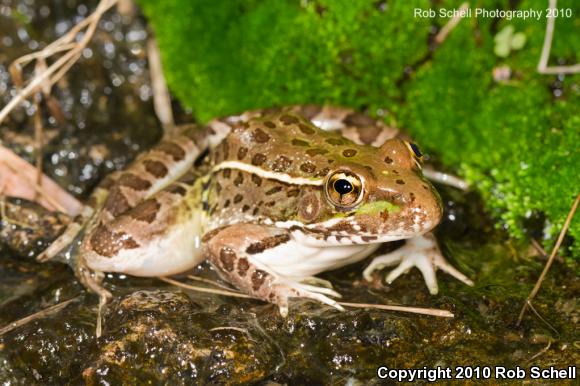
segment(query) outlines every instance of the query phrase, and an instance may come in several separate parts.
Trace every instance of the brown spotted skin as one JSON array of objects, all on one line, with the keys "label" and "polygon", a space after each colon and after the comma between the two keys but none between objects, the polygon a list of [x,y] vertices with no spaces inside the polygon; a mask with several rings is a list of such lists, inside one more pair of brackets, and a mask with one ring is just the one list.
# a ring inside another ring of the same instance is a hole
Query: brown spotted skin
[{"label": "brown spotted skin", "polygon": [[[183,270],[200,262],[203,257],[209,259],[221,275],[245,292],[285,308],[289,297],[301,296],[320,299],[305,289],[282,283],[276,273],[258,264],[256,258],[275,248],[296,242],[293,234],[298,232],[333,246],[337,244],[364,244],[381,242],[383,236],[392,234],[399,239],[427,232],[439,222],[441,215],[440,199],[430,183],[423,178],[418,161],[404,141],[396,137],[398,133],[378,121],[346,109],[312,106],[294,106],[285,108],[255,111],[213,121],[206,127],[192,127],[175,136],[165,138],[155,147],[139,156],[126,170],[114,174],[96,191],[91,200],[92,209],[80,222],[87,228],[80,247],[79,270],[114,271],[143,276],[153,276],[177,273],[171,266],[178,259]],[[351,206],[340,205],[330,199],[328,180],[337,172],[355,176],[361,187],[359,199]],[[98,284],[88,282],[86,273],[83,281],[93,290]],[[188,262],[187,251],[192,251],[197,255]],[[204,159],[199,159],[206,149],[210,154]]]},{"label": "brown spotted skin", "polygon": [[[441,207],[439,197],[430,183],[422,177],[419,165],[404,141],[397,138],[388,139],[379,147],[357,144],[346,138],[338,131],[323,131],[295,112],[278,112],[263,117],[255,116],[248,121],[237,124],[227,137],[211,156],[213,166],[228,161],[236,161],[256,166],[265,171],[283,174],[293,177],[323,180],[335,170],[345,170],[355,174],[365,181],[363,204],[386,200],[401,209],[397,213],[371,214],[356,214],[356,208],[349,210],[338,208],[326,199],[324,186],[299,185],[262,177],[246,171],[227,169],[218,171],[211,180],[209,188],[209,213],[217,226],[225,223],[297,220],[306,224],[322,223],[346,212],[352,212],[366,232],[364,236],[368,239],[372,234],[389,232],[402,227],[406,233],[413,232],[413,227],[428,223],[433,227],[438,223],[441,216]],[[373,127],[371,119],[356,116],[352,119]],[[334,234],[357,233],[343,225],[342,231]],[[325,228],[321,225],[320,232],[325,232]]]},{"label": "brown spotted skin", "polygon": [[251,255],[267,249],[289,242],[289,234],[284,230],[252,224],[241,224],[214,230],[211,236],[206,242],[205,248],[209,261],[216,267],[223,278],[233,284],[243,292],[283,307],[287,307],[288,298],[301,296],[300,291],[289,287],[277,281],[275,275],[255,265],[252,261]]}]

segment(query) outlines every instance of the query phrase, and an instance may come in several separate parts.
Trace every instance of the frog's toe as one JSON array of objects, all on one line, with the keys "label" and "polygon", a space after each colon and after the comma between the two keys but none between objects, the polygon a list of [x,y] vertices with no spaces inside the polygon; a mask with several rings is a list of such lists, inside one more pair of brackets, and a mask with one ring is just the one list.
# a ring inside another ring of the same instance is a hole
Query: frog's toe
[{"label": "frog's toe", "polygon": [[438,287],[435,272],[436,268],[428,255],[420,253],[414,253],[405,257],[401,263],[392,271],[386,276],[386,282],[390,284],[401,275],[408,272],[411,268],[416,267],[420,270],[422,274],[429,291],[432,295],[436,295],[438,292]]},{"label": "frog's toe", "polygon": [[317,276],[310,276],[301,280],[301,283],[309,284],[323,287],[332,289],[333,287],[332,283],[330,281],[316,277]]},{"label": "frog's toe", "polygon": [[445,259],[441,254],[437,254],[434,258],[434,262],[435,266],[443,271],[459,280],[467,285],[472,286],[474,285],[474,282],[465,275],[450,264]]},{"label": "frog's toe", "polygon": [[281,315],[285,317],[284,312],[288,313],[288,298],[304,298],[314,300],[330,306],[344,312],[344,308],[330,297],[342,297],[339,293],[331,289],[323,287],[319,287],[301,283],[294,282],[278,283],[273,290],[277,294],[275,303],[278,305]]},{"label": "frog's toe", "polygon": [[363,274],[364,279],[370,282],[373,280],[372,275],[375,271],[382,270],[383,268],[393,266],[399,264],[402,260],[402,251],[399,249],[387,254],[379,256],[373,259],[369,265],[364,269]]}]

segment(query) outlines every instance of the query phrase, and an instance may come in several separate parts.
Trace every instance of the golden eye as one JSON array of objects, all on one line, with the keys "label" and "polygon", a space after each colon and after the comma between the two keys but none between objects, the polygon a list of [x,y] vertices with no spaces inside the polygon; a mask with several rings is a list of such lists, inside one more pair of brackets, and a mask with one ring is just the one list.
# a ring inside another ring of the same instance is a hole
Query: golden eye
[{"label": "golden eye", "polygon": [[325,188],[328,200],[334,205],[341,208],[349,209],[355,206],[362,200],[363,194],[362,180],[356,175],[347,171],[336,171],[328,179]]},{"label": "golden eye", "polygon": [[405,141],[405,145],[406,144],[409,151],[415,160],[418,166],[420,167],[423,159],[423,155],[418,146],[414,143],[409,142]]}]

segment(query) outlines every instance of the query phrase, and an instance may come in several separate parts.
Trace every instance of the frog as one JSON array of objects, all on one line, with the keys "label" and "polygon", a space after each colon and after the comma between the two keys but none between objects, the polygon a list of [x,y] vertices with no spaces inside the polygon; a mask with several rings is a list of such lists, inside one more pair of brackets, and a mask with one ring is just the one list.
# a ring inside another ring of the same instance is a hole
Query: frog
[{"label": "frog", "polygon": [[140,155],[126,169],[107,176],[93,193],[83,211],[38,259],[43,262],[56,257],[71,262],[80,281],[90,290],[99,295],[102,306],[113,296],[102,285],[104,273],[115,272],[141,277],[169,276],[185,272],[208,260],[222,278],[247,295],[275,304],[282,316],[288,316],[290,298],[307,298],[341,310],[340,295],[329,282],[315,275],[361,261],[374,254],[382,244],[405,239],[404,246],[373,258],[361,275],[370,282],[375,272],[386,267],[397,266],[385,276],[389,284],[414,267],[420,269],[430,294],[438,294],[436,271],[441,270],[470,286],[472,281],[448,262],[442,254],[433,231],[442,219],[443,209],[439,194],[422,172],[422,154],[418,146],[382,121],[346,108],[329,106],[301,105],[252,111],[185,127],[179,133],[168,135],[157,145]]}]

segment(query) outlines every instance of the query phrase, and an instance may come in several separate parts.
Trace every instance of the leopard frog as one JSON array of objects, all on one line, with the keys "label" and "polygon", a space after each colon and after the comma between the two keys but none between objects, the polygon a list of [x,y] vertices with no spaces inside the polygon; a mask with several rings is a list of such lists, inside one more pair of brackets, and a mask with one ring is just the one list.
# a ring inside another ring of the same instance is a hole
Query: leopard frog
[{"label": "leopard frog", "polygon": [[374,271],[385,266],[398,265],[386,278],[389,283],[414,266],[420,269],[431,293],[437,293],[436,269],[440,268],[466,283],[472,282],[444,260],[430,231],[440,222],[442,207],[438,193],[421,172],[421,153],[415,145],[401,139],[396,131],[366,116],[341,108],[309,106],[294,106],[289,108],[255,111],[214,121],[203,127],[194,126],[183,130],[181,134],[167,137],[155,147],[139,156],[127,169],[109,176],[94,193],[83,214],[40,257],[43,261],[59,254],[73,254],[78,278],[105,301],[111,296],[100,284],[103,272],[118,272],[138,276],[165,276],[187,271],[207,258],[222,277],[244,292],[277,305],[282,315],[288,314],[288,299],[294,297],[310,298],[342,310],[335,298],[340,297],[329,284],[313,275],[359,261],[371,255],[382,243],[406,239],[404,246],[386,255],[375,257],[363,274],[368,280]]}]

